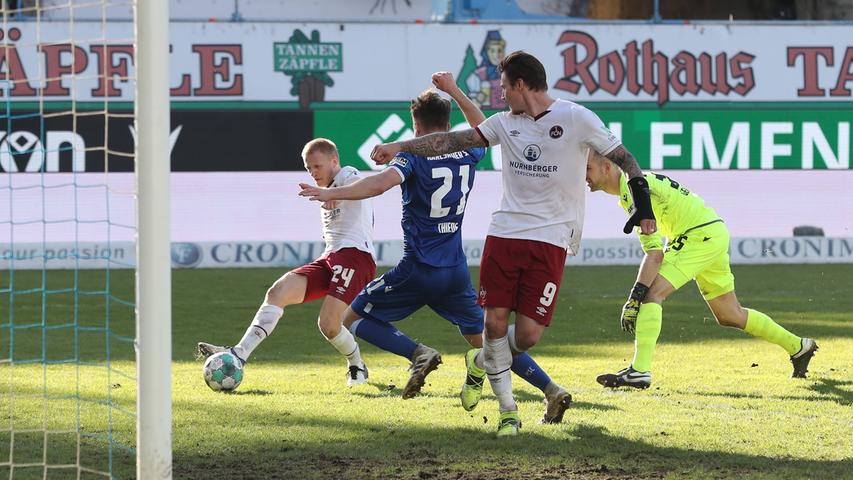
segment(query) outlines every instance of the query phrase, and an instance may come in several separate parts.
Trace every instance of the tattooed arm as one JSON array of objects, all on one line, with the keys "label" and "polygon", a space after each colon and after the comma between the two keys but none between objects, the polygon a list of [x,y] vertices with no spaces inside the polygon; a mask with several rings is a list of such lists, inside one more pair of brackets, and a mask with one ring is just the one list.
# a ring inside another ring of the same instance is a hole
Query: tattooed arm
[{"label": "tattooed arm", "polygon": [[378,145],[374,147],[371,157],[375,163],[382,165],[388,163],[398,152],[403,151],[422,156],[432,156],[460,151],[472,147],[484,147],[489,146],[475,129],[467,129],[462,131],[441,133],[433,133],[405,141]]},{"label": "tattooed arm", "polygon": [[423,156],[431,156],[460,151],[472,147],[483,147],[487,146],[482,137],[473,129],[468,129],[456,132],[438,133],[431,134],[405,141],[400,142],[400,150]]},{"label": "tattooed arm", "polygon": [[635,158],[623,145],[620,145],[605,156],[627,174],[629,178],[641,177],[643,173],[638,164]]},{"label": "tattooed arm", "polygon": [[629,176],[628,185],[634,202],[635,210],[633,214],[625,225],[623,231],[627,234],[631,232],[635,226],[639,226],[642,234],[650,234],[656,232],[656,222],[651,202],[649,186],[635,158],[624,146],[620,145],[605,156]]}]

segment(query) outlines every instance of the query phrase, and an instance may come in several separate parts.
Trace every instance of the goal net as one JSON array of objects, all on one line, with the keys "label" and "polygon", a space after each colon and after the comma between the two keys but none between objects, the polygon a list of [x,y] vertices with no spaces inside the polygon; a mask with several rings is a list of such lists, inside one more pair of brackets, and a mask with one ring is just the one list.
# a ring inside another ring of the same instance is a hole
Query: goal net
[{"label": "goal net", "polygon": [[[136,241],[145,223],[138,222],[137,200],[145,196],[137,181],[137,132],[146,128],[136,123],[137,63],[134,0],[2,0],[0,34],[0,250],[0,478],[137,478],[138,424],[142,408],[137,405],[143,372],[138,370],[136,346],[141,344],[137,325],[138,295]],[[170,452],[167,465],[161,466],[163,479],[170,475]]]}]

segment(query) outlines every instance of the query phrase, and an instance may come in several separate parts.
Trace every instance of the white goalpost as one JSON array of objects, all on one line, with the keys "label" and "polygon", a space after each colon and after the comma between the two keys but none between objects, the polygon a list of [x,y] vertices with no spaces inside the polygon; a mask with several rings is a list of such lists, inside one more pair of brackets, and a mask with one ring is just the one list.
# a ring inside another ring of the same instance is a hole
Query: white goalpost
[{"label": "white goalpost", "polygon": [[0,478],[90,478],[171,480],[172,476],[170,172],[169,0],[0,0]]},{"label": "white goalpost", "polygon": [[136,338],[138,382],[137,413],[137,479],[172,479],[171,394],[171,294],[169,156],[169,31],[168,0],[138,0],[135,4],[135,25],[137,85],[135,106],[137,131],[136,156],[137,202],[137,334]]}]

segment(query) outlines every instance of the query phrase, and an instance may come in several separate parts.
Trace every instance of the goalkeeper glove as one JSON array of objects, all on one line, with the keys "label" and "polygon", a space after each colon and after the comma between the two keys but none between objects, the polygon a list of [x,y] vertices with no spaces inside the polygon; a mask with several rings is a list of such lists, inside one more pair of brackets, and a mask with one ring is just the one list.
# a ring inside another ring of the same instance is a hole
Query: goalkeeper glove
[{"label": "goalkeeper glove", "polygon": [[628,220],[623,229],[624,234],[629,234],[635,226],[640,225],[641,220],[649,219],[654,220],[655,218],[651,203],[648,181],[643,176],[631,178],[628,182],[634,204],[635,210],[634,214]]},{"label": "goalkeeper glove", "polygon": [[633,334],[635,331],[636,321],[642,302],[649,291],[649,287],[637,281],[633,287],[628,299],[628,300],[623,307],[621,318],[621,326],[623,330]]}]

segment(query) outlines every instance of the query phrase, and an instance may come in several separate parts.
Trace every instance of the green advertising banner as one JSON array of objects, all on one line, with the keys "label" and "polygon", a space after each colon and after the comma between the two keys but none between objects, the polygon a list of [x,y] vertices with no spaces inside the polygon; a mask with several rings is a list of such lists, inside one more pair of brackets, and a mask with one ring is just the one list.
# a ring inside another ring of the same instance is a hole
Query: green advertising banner
[{"label": "green advertising banner", "polygon": [[[588,107],[595,111],[636,157],[644,169],[662,169],[728,170],[733,169],[850,169],[850,124],[853,119],[853,110],[848,103],[671,103],[663,107],[638,102],[634,103],[587,103]],[[330,138],[338,144],[343,163],[362,169],[376,168],[368,158],[374,144],[413,138],[408,105],[388,104],[325,105],[314,113],[314,135]],[[479,169],[499,169],[500,152],[491,148]],[[460,112],[454,110],[451,122],[454,129],[468,128]]]},{"label": "green advertising banner", "polygon": [[[414,137],[410,112],[407,105],[391,104],[390,108],[367,109],[363,108],[343,109],[314,110],[314,129],[315,137],[324,137],[333,140],[337,145],[340,153],[342,164],[353,166],[361,170],[378,169],[369,158],[372,148],[378,143],[408,139]],[[469,128],[461,112],[454,110],[451,115],[451,125],[454,130]],[[488,150],[485,158],[478,165],[478,169],[495,169],[493,161],[493,149]]]}]

